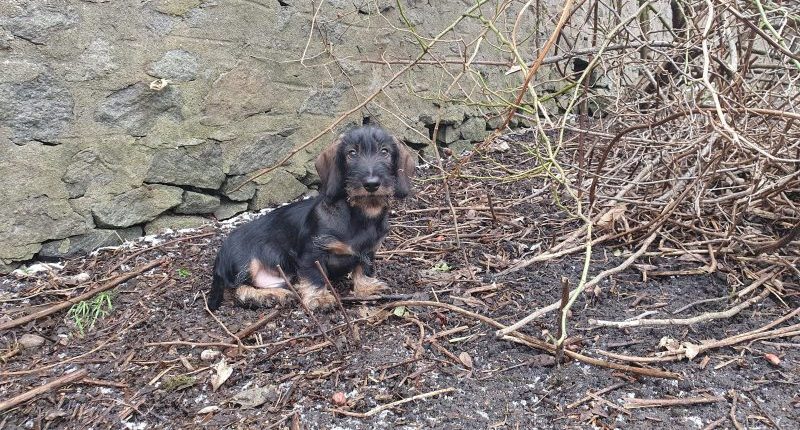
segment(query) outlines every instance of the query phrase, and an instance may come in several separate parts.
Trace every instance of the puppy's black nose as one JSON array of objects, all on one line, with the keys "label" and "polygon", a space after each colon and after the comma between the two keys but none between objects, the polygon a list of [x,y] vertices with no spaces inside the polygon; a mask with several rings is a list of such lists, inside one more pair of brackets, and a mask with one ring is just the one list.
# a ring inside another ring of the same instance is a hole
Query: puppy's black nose
[{"label": "puppy's black nose", "polygon": [[380,186],[381,182],[380,178],[376,176],[371,176],[364,179],[363,184],[364,188],[369,192],[373,192],[377,191]]}]

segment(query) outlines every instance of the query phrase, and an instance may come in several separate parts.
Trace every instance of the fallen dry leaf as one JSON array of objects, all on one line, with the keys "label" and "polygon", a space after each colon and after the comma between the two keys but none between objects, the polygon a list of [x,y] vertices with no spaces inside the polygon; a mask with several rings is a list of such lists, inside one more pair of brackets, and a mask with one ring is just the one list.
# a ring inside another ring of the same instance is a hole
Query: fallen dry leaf
[{"label": "fallen dry leaf", "polygon": [[222,358],[217,364],[212,367],[214,369],[215,373],[211,380],[213,391],[215,391],[231,376],[233,372],[233,368],[227,365],[225,358]]},{"label": "fallen dry leaf", "polygon": [[216,350],[210,349],[206,349],[201,352],[200,356],[201,360],[206,361],[210,361],[214,359],[220,355],[220,352]]},{"label": "fallen dry leaf", "polygon": [[233,403],[239,405],[243,409],[251,409],[261,405],[269,401],[277,400],[278,396],[278,391],[276,387],[272,385],[261,387],[255,387],[241,391],[229,399],[227,403]]},{"label": "fallen dry leaf", "polygon": [[491,152],[497,153],[498,152],[506,152],[510,150],[510,146],[508,142],[500,140],[496,140],[489,144],[488,149]]},{"label": "fallen dry leaf", "polygon": [[220,410],[219,406],[213,405],[212,406],[208,406],[201,409],[196,412],[196,415],[201,415],[216,412]]},{"label": "fallen dry leaf", "polygon": [[467,352],[463,352],[459,355],[459,359],[464,366],[469,369],[473,369],[473,362],[471,357]]},{"label": "fallen dry leaf", "polygon": [[691,360],[699,354],[700,350],[699,346],[689,342],[685,342],[680,345],[685,349],[685,356],[690,360]]},{"label": "fallen dry leaf", "polygon": [[620,204],[615,206],[602,215],[600,219],[598,220],[597,225],[600,229],[612,231],[615,223],[623,219],[625,211],[627,210],[626,204]]},{"label": "fallen dry leaf", "polygon": [[676,351],[681,347],[678,341],[672,338],[665,336],[660,339],[658,346],[660,348],[666,349],[667,351],[674,352]]}]

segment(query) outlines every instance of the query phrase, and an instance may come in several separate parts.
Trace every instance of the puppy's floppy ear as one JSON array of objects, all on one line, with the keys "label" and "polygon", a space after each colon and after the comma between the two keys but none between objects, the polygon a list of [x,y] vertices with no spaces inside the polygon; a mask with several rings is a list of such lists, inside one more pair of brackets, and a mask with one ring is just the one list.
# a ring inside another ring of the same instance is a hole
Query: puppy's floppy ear
[{"label": "puppy's floppy ear", "polygon": [[415,171],[417,163],[417,153],[409,148],[403,143],[396,138],[392,137],[397,148],[396,178],[395,193],[395,197],[400,198],[405,198],[411,191],[411,180],[415,175]]},{"label": "puppy's floppy ear", "polygon": [[343,140],[344,135],[340,135],[337,139],[324,150],[317,158],[315,162],[315,167],[321,180],[320,193],[330,200],[340,195],[343,191],[343,187],[341,169],[338,160],[339,147]]}]

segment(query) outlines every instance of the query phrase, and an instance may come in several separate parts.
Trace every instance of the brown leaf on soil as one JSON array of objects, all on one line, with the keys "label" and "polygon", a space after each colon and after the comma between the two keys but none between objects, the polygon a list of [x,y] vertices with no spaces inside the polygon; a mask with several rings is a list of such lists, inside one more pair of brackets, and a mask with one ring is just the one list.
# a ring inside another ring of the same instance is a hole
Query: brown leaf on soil
[{"label": "brown leaf on soil", "polygon": [[627,208],[626,204],[618,204],[609,210],[598,219],[597,226],[602,230],[613,231],[613,228],[617,221],[621,221],[624,217],[625,212]]},{"label": "brown leaf on soil", "polygon": [[257,407],[269,401],[271,402],[277,400],[278,396],[278,391],[276,387],[271,385],[261,387],[255,387],[241,391],[229,399],[228,402],[240,405],[241,409],[249,409]]},{"label": "brown leaf on soil", "polygon": [[459,359],[464,366],[469,369],[472,369],[474,365],[471,357],[467,352],[463,352],[459,355]]},{"label": "brown leaf on soil", "polygon": [[223,358],[216,364],[211,368],[214,369],[215,373],[211,380],[213,391],[215,391],[231,376],[233,372],[233,368],[227,365],[225,358]]}]

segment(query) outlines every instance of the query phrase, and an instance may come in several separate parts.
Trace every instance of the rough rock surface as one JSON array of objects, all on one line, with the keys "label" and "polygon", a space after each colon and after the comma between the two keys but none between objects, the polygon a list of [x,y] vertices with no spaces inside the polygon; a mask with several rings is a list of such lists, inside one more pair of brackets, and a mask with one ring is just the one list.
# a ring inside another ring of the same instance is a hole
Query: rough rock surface
[{"label": "rough rock surface", "polygon": [[70,93],[62,84],[52,77],[42,74],[26,82],[0,84],[0,126],[8,127],[11,131],[11,139],[14,143],[21,144],[31,141],[38,141],[53,143],[68,126],[73,114],[74,103]]},{"label": "rough rock surface", "polygon": [[220,187],[224,180],[222,151],[219,144],[211,141],[198,143],[195,141],[177,148],[157,151],[154,156],[144,182],[192,186],[211,189],[216,189]]},{"label": "rough rock surface", "polygon": [[251,210],[257,210],[287,202],[296,198],[303,194],[307,190],[306,186],[289,173],[281,169],[277,169],[269,174],[257,179],[259,184],[256,188],[255,197],[251,200],[250,207]]},{"label": "rough rock surface", "polygon": [[194,216],[188,215],[184,216],[164,215],[145,225],[144,229],[145,235],[154,235],[167,229],[176,230],[199,227],[209,222],[208,219],[198,216]]},{"label": "rough rock surface", "polygon": [[198,60],[195,55],[185,50],[180,49],[166,52],[161,59],[151,64],[147,73],[154,77],[166,79],[173,81],[190,81],[196,79],[198,68]]},{"label": "rough rock surface", "polygon": [[177,89],[170,85],[160,90],[156,90],[143,83],[137,83],[118,90],[109,95],[99,106],[96,115],[96,121],[110,126],[123,128],[130,134],[134,136],[145,136],[154,125],[157,119],[163,115],[170,117],[175,120],[181,120],[180,108],[182,101]]},{"label": "rough rock surface", "polygon": [[122,228],[153,220],[161,213],[180,204],[182,200],[183,190],[175,187],[160,185],[146,185],[114,197],[95,206],[92,211],[96,225],[101,227]]},{"label": "rough rock surface", "polygon": [[199,214],[216,212],[220,205],[220,197],[189,191],[185,191],[183,195],[183,202],[174,209],[175,212],[181,214]]},{"label": "rough rock surface", "polygon": [[70,257],[83,254],[87,254],[96,249],[102,247],[119,245],[125,241],[141,236],[143,232],[142,228],[138,226],[128,228],[119,230],[99,229],[92,230],[85,234],[73,236],[60,240],[44,243],[38,255],[42,257],[54,258],[59,257]]},{"label": "rough rock surface", "polygon": [[245,212],[248,208],[248,203],[245,202],[239,203],[230,202],[232,203],[224,203],[219,206],[214,212],[214,217],[218,220],[225,220],[233,217],[240,213]]},{"label": "rough rock surface", "polygon": [[241,176],[232,176],[227,179],[221,190],[224,195],[231,200],[236,201],[248,201],[255,195],[256,187],[255,182],[247,181],[249,176],[243,175]]}]

